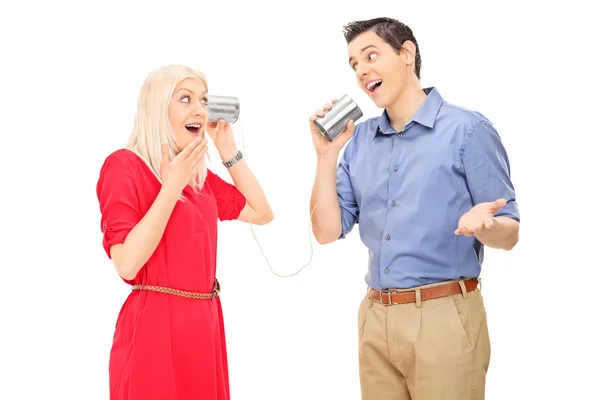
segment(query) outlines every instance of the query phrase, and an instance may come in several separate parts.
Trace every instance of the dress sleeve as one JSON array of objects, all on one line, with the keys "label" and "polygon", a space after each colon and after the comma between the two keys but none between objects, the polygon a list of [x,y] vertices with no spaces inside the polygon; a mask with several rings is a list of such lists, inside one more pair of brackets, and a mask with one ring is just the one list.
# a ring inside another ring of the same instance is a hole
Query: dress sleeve
[{"label": "dress sleeve", "polygon": [[234,220],[238,218],[242,210],[246,204],[246,199],[238,189],[233,185],[227,182],[211,171],[207,169],[207,182],[210,186],[216,200],[218,212],[218,217],[220,221],[229,220]]},{"label": "dress sleeve", "polygon": [[123,152],[115,152],[108,157],[102,166],[96,189],[100,207],[101,217],[101,229],[103,233],[103,246],[110,259],[110,247],[115,244],[123,243],[131,230],[141,220],[142,216],[140,212],[132,166],[130,161]]}]

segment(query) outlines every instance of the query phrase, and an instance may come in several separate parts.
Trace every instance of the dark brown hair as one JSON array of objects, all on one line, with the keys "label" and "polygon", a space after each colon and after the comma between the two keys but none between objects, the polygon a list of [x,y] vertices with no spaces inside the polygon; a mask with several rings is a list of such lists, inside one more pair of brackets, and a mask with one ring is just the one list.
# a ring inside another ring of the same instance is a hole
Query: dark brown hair
[{"label": "dark brown hair", "polygon": [[415,73],[418,79],[420,79],[421,59],[419,47],[412,31],[408,26],[395,19],[383,17],[368,20],[354,21],[344,26],[343,30],[347,45],[359,35],[368,31],[372,31],[380,37],[387,43],[399,54],[402,46],[405,41],[409,40],[414,43],[416,48],[415,61]]}]

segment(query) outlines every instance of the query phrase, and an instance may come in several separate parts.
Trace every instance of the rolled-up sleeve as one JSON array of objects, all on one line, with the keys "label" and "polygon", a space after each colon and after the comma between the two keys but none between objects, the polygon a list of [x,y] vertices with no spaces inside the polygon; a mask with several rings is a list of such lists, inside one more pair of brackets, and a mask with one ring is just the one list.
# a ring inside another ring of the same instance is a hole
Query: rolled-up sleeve
[{"label": "rolled-up sleeve", "polygon": [[111,259],[110,246],[123,243],[129,233],[144,216],[140,212],[134,177],[129,162],[122,151],[114,153],[107,158],[102,166],[96,189],[101,213],[101,227],[103,234],[103,247],[107,255]]},{"label": "rolled-up sleeve", "polygon": [[468,188],[474,203],[491,202],[503,198],[507,201],[506,205],[495,214],[495,216],[507,216],[520,222],[520,212],[516,200],[516,195],[511,176],[509,159],[505,148],[497,131],[489,121],[485,120],[478,123],[467,136],[461,152],[462,161],[464,166]]},{"label": "rolled-up sleeve", "polygon": [[238,218],[247,201],[243,194],[233,185],[225,181],[210,170],[207,170],[207,179],[215,198],[217,206],[219,220],[223,221],[230,220],[234,220]]},{"label": "rolled-up sleeve", "polygon": [[354,226],[359,220],[359,209],[350,177],[350,169],[349,171],[350,161],[354,147],[354,140],[351,139],[344,151],[337,168],[337,188],[338,200],[340,205],[342,221],[342,232],[339,239],[345,238],[347,234],[351,232]]}]

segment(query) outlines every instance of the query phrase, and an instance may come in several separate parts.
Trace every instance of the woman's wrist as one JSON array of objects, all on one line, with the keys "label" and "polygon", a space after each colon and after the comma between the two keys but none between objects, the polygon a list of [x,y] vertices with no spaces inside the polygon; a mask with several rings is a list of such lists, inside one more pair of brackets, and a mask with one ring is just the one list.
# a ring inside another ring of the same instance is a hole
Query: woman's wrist
[{"label": "woman's wrist", "polygon": [[238,153],[238,149],[235,145],[222,149],[220,149],[219,152],[221,158],[224,163],[229,161],[233,159]]}]

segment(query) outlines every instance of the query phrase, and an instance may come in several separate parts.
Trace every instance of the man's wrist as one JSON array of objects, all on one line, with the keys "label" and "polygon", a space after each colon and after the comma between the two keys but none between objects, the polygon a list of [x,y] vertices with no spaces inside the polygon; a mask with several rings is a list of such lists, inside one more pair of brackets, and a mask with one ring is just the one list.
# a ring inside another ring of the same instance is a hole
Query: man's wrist
[{"label": "man's wrist", "polygon": [[317,160],[318,164],[324,163],[325,164],[329,164],[333,162],[333,163],[337,164],[338,157],[339,155],[339,151],[331,151],[331,150],[326,153],[317,153]]}]

